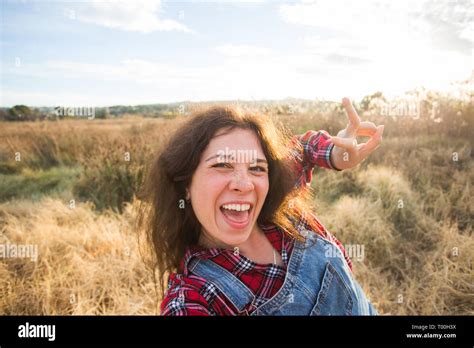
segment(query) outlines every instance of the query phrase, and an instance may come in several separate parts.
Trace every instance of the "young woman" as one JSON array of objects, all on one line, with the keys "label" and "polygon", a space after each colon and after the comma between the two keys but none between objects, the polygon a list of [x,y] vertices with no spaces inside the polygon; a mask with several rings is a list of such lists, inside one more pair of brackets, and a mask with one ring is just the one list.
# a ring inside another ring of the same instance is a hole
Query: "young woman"
[{"label": "young woman", "polygon": [[[368,315],[377,313],[352,275],[352,264],[342,244],[332,236],[311,212],[309,184],[314,166],[337,170],[354,167],[364,160],[381,143],[383,126],[376,127],[372,122],[362,122],[348,99],[344,97],[343,104],[348,114],[349,124],[333,138],[326,131],[308,131],[304,134],[292,137],[263,116],[241,113],[229,107],[214,107],[197,114],[180,127],[154,162],[142,192],[143,202],[139,222],[146,232],[155,257],[162,291],[167,277],[168,287],[161,305],[162,315]],[[369,136],[367,143],[357,145],[356,136]]]}]

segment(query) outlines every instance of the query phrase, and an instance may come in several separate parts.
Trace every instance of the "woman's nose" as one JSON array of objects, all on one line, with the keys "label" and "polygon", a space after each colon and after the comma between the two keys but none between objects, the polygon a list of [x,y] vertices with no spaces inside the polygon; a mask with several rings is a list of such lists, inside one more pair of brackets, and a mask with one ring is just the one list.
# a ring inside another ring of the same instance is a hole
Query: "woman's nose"
[{"label": "woman's nose", "polygon": [[235,171],[230,183],[229,188],[232,190],[236,190],[244,192],[250,191],[254,189],[254,186],[248,175],[245,171]]}]

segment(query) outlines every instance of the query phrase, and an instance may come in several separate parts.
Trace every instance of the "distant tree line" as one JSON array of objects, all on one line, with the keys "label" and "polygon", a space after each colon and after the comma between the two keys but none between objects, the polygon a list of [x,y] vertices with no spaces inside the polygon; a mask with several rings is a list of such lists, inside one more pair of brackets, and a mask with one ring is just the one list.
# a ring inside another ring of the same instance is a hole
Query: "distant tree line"
[{"label": "distant tree line", "polygon": [[183,103],[174,103],[170,104],[158,104],[131,106],[122,106],[124,105],[105,107],[43,107],[31,107],[24,105],[16,105],[10,108],[0,108],[0,121],[24,121],[47,120],[57,120],[67,118],[95,118],[99,119],[114,118],[120,117],[124,115],[140,115],[146,117],[154,117],[173,118],[180,114],[184,108]]}]

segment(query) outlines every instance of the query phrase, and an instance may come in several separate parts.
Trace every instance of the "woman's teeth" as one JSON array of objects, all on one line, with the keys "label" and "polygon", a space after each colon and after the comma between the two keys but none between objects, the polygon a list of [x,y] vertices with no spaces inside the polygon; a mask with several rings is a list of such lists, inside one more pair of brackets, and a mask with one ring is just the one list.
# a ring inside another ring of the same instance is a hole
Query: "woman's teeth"
[{"label": "woman's teeth", "polygon": [[250,204],[225,204],[221,207],[228,210],[242,211],[245,211],[250,210]]},{"label": "woman's teeth", "polygon": [[238,228],[236,229],[245,228],[248,224],[250,216],[251,204],[224,204],[220,209],[227,223],[233,228]]}]

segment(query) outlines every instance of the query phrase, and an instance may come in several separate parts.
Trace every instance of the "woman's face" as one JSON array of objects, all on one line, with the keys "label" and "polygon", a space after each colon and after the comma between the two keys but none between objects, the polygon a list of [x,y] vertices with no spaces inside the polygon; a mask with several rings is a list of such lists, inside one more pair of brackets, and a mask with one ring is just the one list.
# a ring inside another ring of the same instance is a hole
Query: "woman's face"
[{"label": "woman's face", "polygon": [[267,159],[265,157],[257,137],[252,130],[234,129],[227,133],[223,130],[218,131],[203,153],[199,164],[193,176],[189,189],[191,204],[195,214],[202,226],[202,239],[213,246],[224,247],[233,247],[246,241],[252,231],[256,226],[256,222],[268,192],[269,184]]}]

